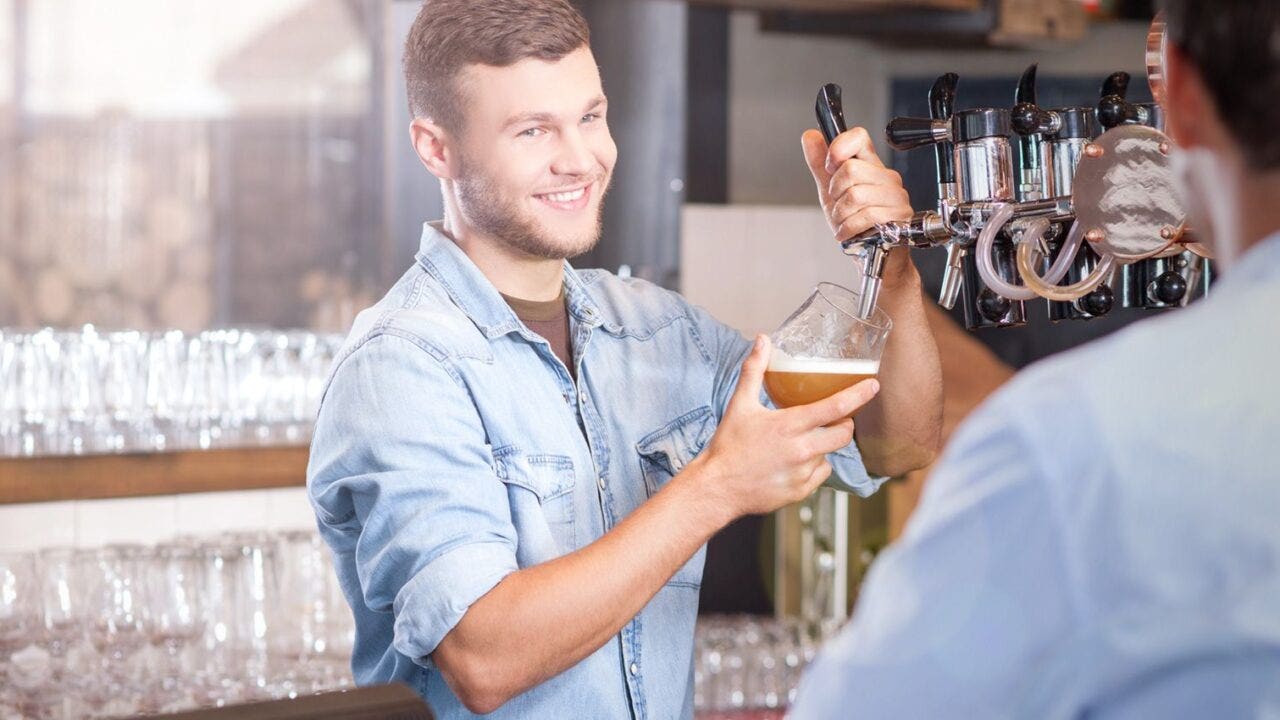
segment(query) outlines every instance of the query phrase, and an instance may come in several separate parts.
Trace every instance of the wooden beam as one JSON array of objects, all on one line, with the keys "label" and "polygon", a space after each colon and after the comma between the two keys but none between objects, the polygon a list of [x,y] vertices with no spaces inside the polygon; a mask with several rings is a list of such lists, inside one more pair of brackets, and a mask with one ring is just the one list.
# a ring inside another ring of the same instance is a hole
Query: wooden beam
[{"label": "wooden beam", "polygon": [[165,453],[0,459],[0,504],[7,504],[162,495],[217,491],[291,487],[304,485],[309,451],[307,446],[224,449]]}]

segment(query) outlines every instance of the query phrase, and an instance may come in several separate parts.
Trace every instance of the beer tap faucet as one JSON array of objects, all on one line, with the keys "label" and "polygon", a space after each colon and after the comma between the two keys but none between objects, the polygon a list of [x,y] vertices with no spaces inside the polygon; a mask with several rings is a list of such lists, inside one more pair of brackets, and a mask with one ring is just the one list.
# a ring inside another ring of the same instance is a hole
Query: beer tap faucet
[{"label": "beer tap faucet", "polygon": [[[882,281],[885,261],[890,250],[896,247],[930,247],[946,240],[951,235],[936,212],[918,212],[907,222],[884,223],[841,241],[844,254],[861,256],[863,262],[858,313],[860,318],[869,319],[875,310]],[[840,85],[827,84],[819,91],[815,108],[819,125],[828,144],[847,129],[843,111]]]},{"label": "beer tap faucet", "polygon": [[[948,310],[953,309],[961,290],[965,274],[964,263],[969,250],[968,244],[954,236],[947,241],[947,256],[938,303]],[[949,215],[949,209],[958,204],[958,190],[956,182],[954,160],[954,143],[950,139],[937,141],[935,147],[939,200],[939,215],[945,217]],[[929,93],[930,114],[932,121],[949,123],[953,115],[955,96],[959,78],[955,73],[947,73],[937,78]]]},{"label": "beer tap faucet", "polygon": [[1040,108],[1037,104],[1036,93],[1037,64],[1032,64],[1024,72],[1020,79],[1015,95],[1015,104],[1011,112],[1011,126],[1019,137],[1020,157],[1020,174],[1018,190],[1018,200],[1023,202],[1054,198],[1057,194],[1054,186],[1053,159],[1046,136],[1057,132],[1062,126],[1062,119],[1057,113]]}]

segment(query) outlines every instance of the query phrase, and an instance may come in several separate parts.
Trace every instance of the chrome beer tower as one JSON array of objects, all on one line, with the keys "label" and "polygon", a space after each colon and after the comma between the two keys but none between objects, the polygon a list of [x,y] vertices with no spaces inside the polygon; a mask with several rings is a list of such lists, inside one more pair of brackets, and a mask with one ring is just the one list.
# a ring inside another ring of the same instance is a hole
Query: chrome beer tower
[{"label": "chrome beer tower", "polygon": [[[1125,99],[1130,77],[1121,71],[1105,79],[1097,106],[1044,109],[1036,101],[1036,65],[1030,66],[1020,78],[1012,107],[955,110],[958,75],[940,75],[929,92],[930,118],[894,117],[885,130],[890,147],[903,151],[932,146],[936,159],[939,199],[937,209],[918,212],[907,221],[884,223],[841,242],[844,253],[862,258],[861,313],[867,318],[876,306],[886,254],[894,247],[948,249],[939,303],[950,310],[960,299],[968,328],[1023,325],[1026,300],[1047,299],[1050,319],[1087,319],[1108,314],[1118,299],[1124,307],[1161,308],[1179,305],[1207,290],[1210,272],[1204,252],[1185,231],[1185,213],[1169,164],[1169,153],[1177,151],[1165,133],[1159,105],[1130,103]],[[819,124],[828,142],[845,129],[839,85],[828,84],[819,91],[816,108]]]}]

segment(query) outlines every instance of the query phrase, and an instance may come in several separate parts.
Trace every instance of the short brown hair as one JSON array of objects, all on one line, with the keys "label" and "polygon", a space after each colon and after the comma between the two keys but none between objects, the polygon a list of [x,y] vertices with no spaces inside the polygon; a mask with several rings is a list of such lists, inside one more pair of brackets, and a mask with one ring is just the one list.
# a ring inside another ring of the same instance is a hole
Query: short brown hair
[{"label": "short brown hair", "polygon": [[1169,39],[1180,47],[1197,68],[1216,103],[1218,112],[1234,138],[1241,146],[1248,165],[1255,170],[1280,170],[1280,136],[1276,131],[1280,123],[1280,36],[1280,4],[1273,0],[1163,0],[1160,4],[1166,15]]},{"label": "short brown hair", "polygon": [[415,117],[427,117],[447,129],[458,130],[462,120],[456,76],[468,64],[477,64],[504,67],[528,58],[555,61],[590,43],[587,22],[568,0],[426,0],[411,28],[406,42],[403,63],[410,112]]}]

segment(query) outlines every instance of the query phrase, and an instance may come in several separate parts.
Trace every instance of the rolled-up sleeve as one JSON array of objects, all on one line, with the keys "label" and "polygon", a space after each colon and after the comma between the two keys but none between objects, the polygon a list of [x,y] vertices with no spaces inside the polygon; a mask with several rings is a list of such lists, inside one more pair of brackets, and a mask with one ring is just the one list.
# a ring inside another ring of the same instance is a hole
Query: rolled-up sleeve
[{"label": "rolled-up sleeve", "polygon": [[[692,315],[698,334],[716,366],[713,405],[718,421],[722,418],[739,380],[742,365],[751,352],[752,342],[744,338],[741,333],[719,322],[701,308],[693,307]],[[863,497],[871,495],[886,481],[886,477],[869,475],[855,442],[827,456],[834,473],[823,485],[842,491],[851,491]],[[774,408],[772,400],[762,390],[761,403]]]},{"label": "rolled-up sleeve", "polygon": [[371,612],[394,613],[394,650],[422,664],[475,601],[516,568],[516,538],[505,487],[495,473],[482,422],[466,389],[444,359],[416,340],[390,335],[371,337],[344,359],[336,369],[317,418],[308,473],[308,493],[327,540],[338,554],[353,553],[363,602]]}]

